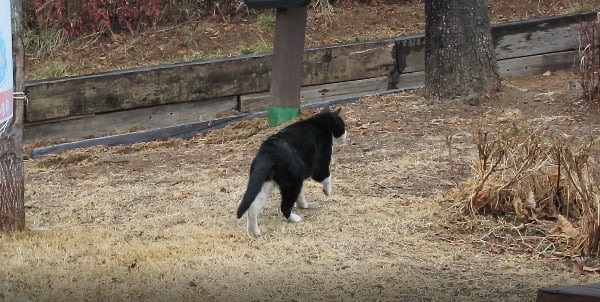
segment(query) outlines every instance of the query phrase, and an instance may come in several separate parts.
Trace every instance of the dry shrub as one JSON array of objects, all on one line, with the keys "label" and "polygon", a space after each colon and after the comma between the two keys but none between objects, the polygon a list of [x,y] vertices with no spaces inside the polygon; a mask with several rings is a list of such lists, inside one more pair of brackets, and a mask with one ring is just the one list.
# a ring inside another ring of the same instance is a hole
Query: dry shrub
[{"label": "dry shrub", "polygon": [[579,62],[579,74],[584,100],[596,103],[600,101],[600,24],[597,22],[588,22],[581,25],[580,31]]},{"label": "dry shrub", "polygon": [[92,152],[88,152],[85,150],[77,150],[75,151],[62,154],[58,154],[50,155],[36,162],[38,167],[49,168],[53,168],[66,166],[71,165],[94,165],[96,157]]},{"label": "dry shrub", "polygon": [[223,128],[213,130],[207,133],[205,137],[208,144],[220,144],[225,142],[248,138],[253,136],[268,127],[267,123],[265,119],[251,119],[230,124]]},{"label": "dry shrub", "polygon": [[494,133],[479,131],[476,136],[477,156],[473,165],[473,176],[454,192],[452,198],[457,201],[462,213],[472,217],[481,215],[510,216],[521,225],[535,223],[546,226],[548,220],[557,220],[553,227],[545,227],[545,235],[537,245],[546,251],[548,246],[553,246],[552,251],[565,255],[600,255],[600,189],[598,185],[600,168],[592,154],[595,150],[593,141],[582,145],[576,145],[550,135],[546,128],[542,127],[532,130],[515,126],[507,130],[499,130]]},{"label": "dry shrub", "polygon": [[144,142],[135,143],[131,145],[127,145],[115,146],[112,151],[114,153],[118,153],[127,154],[137,152],[144,150],[148,150],[166,148],[171,148],[180,147],[189,143],[181,138],[170,138],[172,139],[150,141]]}]

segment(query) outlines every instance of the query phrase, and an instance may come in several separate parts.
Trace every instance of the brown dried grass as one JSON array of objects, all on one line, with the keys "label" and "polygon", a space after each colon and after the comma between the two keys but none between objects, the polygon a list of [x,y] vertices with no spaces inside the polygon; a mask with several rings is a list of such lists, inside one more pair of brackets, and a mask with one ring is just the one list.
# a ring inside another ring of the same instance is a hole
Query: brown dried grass
[{"label": "brown dried grass", "polygon": [[600,103],[600,23],[596,22],[589,22],[581,25],[579,33],[579,76],[584,100],[590,103]]},{"label": "brown dried grass", "polygon": [[[597,274],[572,274],[570,264],[529,253],[522,245],[533,237],[566,238],[564,234],[548,236],[544,233],[556,224],[552,221],[515,223],[506,217],[463,216],[465,222],[449,224],[446,218],[449,212],[437,196],[454,185],[449,176],[445,130],[451,127],[456,139],[452,144],[455,170],[459,179],[465,175],[473,145],[469,143],[471,130],[478,120],[495,124],[529,117],[527,112],[506,115],[505,105],[490,104],[491,108],[482,114],[475,108],[429,103],[411,92],[377,98],[373,97],[343,108],[350,131],[349,143],[335,148],[332,169],[334,180],[333,198],[324,197],[318,184],[308,181],[306,194],[311,208],[297,211],[305,220],[298,224],[286,223],[279,211],[277,194],[268,202],[260,219],[263,237],[254,239],[245,234],[245,221],[235,219],[235,210],[245,188],[249,165],[261,141],[280,128],[263,129],[248,139],[221,140],[209,145],[203,135],[191,140],[144,143],[131,147],[100,147],[69,151],[53,164],[39,158],[26,161],[26,198],[28,231],[12,235],[0,235],[0,300],[67,301],[75,300],[130,301],[201,300],[205,301],[274,300],[320,301],[325,300],[448,301],[480,301],[499,296],[505,301],[533,301],[537,288],[550,285],[597,282]],[[467,234],[462,227],[469,223],[482,230]],[[493,241],[500,237],[513,240],[513,244]]]},{"label": "brown dried grass", "polygon": [[[494,133],[479,131],[476,135],[477,156],[472,167],[473,176],[452,193],[452,198],[459,201],[457,208],[462,213],[472,216],[478,215],[511,216],[514,224],[509,224],[509,232],[519,236],[521,243],[529,247],[536,246],[536,251],[549,252],[566,256],[599,256],[600,220],[600,196],[599,179],[600,167],[591,153],[598,154],[593,141],[581,144],[554,137],[547,131],[547,127],[543,126],[533,129],[514,126],[506,130],[499,130]],[[519,229],[527,229],[528,225],[530,233],[545,234],[541,237],[535,235],[526,243]],[[537,223],[546,220],[557,220],[551,229],[548,224]],[[533,223],[538,225],[532,230]]]}]

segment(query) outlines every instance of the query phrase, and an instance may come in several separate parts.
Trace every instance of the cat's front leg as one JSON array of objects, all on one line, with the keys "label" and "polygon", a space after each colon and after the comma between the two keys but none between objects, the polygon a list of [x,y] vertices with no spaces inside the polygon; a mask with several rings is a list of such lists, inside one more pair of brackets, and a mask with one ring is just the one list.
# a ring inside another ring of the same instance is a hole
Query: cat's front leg
[{"label": "cat's front leg", "polygon": [[299,185],[293,185],[280,188],[282,197],[281,210],[284,216],[291,222],[297,223],[302,221],[302,217],[292,212],[293,207],[295,203],[299,198],[300,194],[302,190],[302,184],[300,181]]},{"label": "cat's front leg", "polygon": [[324,179],[321,183],[323,187],[323,191],[327,196],[331,196],[332,192],[332,186],[331,175],[330,175]]},{"label": "cat's front leg", "polygon": [[308,208],[308,204],[305,198],[304,189],[302,188],[299,195],[297,200],[295,204],[296,206],[296,207],[304,209]]}]

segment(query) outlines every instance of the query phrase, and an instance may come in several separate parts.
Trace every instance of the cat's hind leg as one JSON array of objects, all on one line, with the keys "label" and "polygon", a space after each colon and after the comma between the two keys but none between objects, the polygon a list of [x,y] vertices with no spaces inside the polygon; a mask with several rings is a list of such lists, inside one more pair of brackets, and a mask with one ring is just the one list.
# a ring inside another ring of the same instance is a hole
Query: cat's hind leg
[{"label": "cat's hind leg", "polygon": [[258,226],[258,216],[261,210],[270,196],[274,186],[274,181],[270,180],[263,183],[261,190],[252,203],[249,208],[247,214],[247,230],[250,235],[257,237],[261,234],[260,230]]},{"label": "cat's hind leg", "polygon": [[332,192],[332,186],[331,175],[329,175],[321,182],[323,187],[323,191],[327,196],[331,196]]},{"label": "cat's hind leg", "polygon": [[298,198],[302,189],[302,183],[300,182],[299,184],[284,186],[286,187],[280,187],[281,195],[282,199],[281,208],[283,214],[289,221],[294,222],[302,222],[302,217],[292,212],[294,204]]},{"label": "cat's hind leg", "polygon": [[305,198],[304,189],[302,185],[296,204],[295,202],[296,207],[304,209],[308,208],[308,204]]}]

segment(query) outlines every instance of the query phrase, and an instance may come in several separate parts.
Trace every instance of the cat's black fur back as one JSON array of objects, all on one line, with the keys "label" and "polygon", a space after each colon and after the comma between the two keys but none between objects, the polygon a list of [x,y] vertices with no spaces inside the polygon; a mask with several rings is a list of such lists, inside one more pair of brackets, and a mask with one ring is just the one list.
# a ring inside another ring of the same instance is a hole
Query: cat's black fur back
[{"label": "cat's black fur back", "polygon": [[330,175],[329,166],[331,161],[333,138],[339,138],[345,134],[345,125],[339,114],[339,110],[331,112],[327,109],[305,120],[300,121],[286,127],[263,142],[251,165],[249,182],[246,190],[237,212],[237,217],[241,218],[259,193],[264,182],[272,179],[278,185],[282,196],[281,210],[285,217],[289,218],[292,208],[300,192],[304,180],[311,177],[316,181],[321,182]]}]

